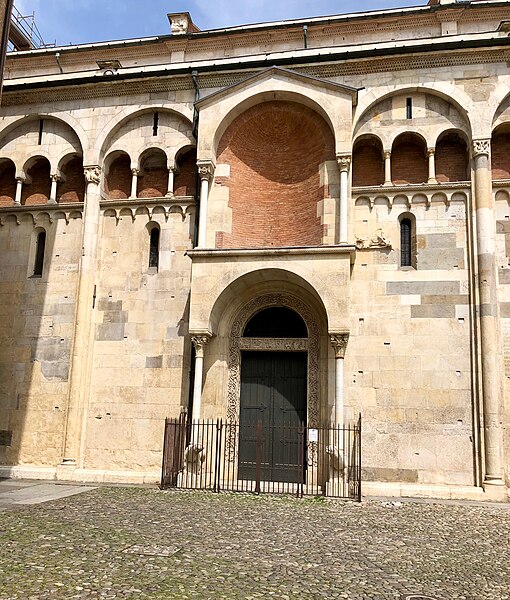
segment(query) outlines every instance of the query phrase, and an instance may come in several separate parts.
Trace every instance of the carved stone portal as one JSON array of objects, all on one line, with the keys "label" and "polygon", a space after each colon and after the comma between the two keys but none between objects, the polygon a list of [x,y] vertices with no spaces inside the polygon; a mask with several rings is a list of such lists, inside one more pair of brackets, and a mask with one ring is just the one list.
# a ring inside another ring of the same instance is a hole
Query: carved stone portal
[{"label": "carved stone portal", "polygon": [[[251,348],[273,350],[308,351],[308,427],[318,427],[319,417],[319,328],[314,316],[306,304],[299,299],[291,295],[283,293],[274,293],[258,297],[246,304],[237,316],[232,326],[228,362],[229,375],[227,391],[227,420],[233,423],[239,423],[240,401],[241,350]],[[298,339],[292,340],[291,348],[282,346],[281,340],[271,339],[258,340],[242,338],[243,331],[249,319],[261,310],[273,306],[287,307],[296,311],[304,320],[308,330],[308,339]]]}]

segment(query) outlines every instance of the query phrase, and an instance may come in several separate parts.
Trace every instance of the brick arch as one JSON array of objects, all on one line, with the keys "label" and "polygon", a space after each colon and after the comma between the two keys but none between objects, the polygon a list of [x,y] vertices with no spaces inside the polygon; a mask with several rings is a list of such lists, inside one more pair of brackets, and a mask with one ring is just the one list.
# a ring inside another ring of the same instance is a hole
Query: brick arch
[{"label": "brick arch", "polygon": [[494,130],[492,137],[491,146],[492,176],[493,180],[506,179],[510,179],[510,123],[503,123]]},{"label": "brick arch", "polygon": [[197,151],[195,146],[187,146],[177,153],[175,161],[177,169],[174,182],[174,196],[194,196],[196,189],[197,157]]},{"label": "brick arch", "polygon": [[0,161],[0,207],[13,205],[15,199],[16,189],[16,167],[13,161],[7,158],[2,158]]},{"label": "brick arch", "polygon": [[108,198],[113,199],[126,199],[130,197],[132,176],[131,169],[131,157],[125,152],[117,151],[110,155],[105,159],[106,171],[106,175],[104,181],[105,192]]},{"label": "brick arch", "polygon": [[469,155],[468,146],[462,133],[455,130],[449,130],[442,133],[437,140],[435,148],[435,162],[436,178],[438,182],[448,182],[467,181],[469,177],[468,173]]},{"label": "brick arch", "polygon": [[62,203],[83,202],[85,194],[85,181],[83,159],[81,156],[73,156],[61,162],[60,170],[63,177],[57,188],[57,202]]},{"label": "brick arch", "polygon": [[151,148],[146,150],[140,158],[140,175],[138,179],[137,197],[142,198],[160,197],[165,196],[168,190],[168,161],[166,153],[161,148]]},{"label": "brick arch", "polygon": [[229,205],[232,211],[232,233],[221,232],[217,233],[217,247],[229,248],[238,247],[313,246],[321,244],[323,231],[317,212],[319,203],[324,197],[324,190],[321,185],[320,170],[325,161],[335,160],[335,141],[331,129],[321,116],[310,108],[294,102],[284,101],[270,101],[250,107],[235,119],[227,129],[218,144],[217,164],[229,164],[231,173],[222,183],[229,189]]},{"label": "brick arch", "polygon": [[354,187],[383,185],[384,181],[384,169],[383,146],[381,141],[377,136],[368,135],[357,139],[354,144],[353,150],[352,169],[352,184]]},{"label": "brick arch", "polygon": [[41,156],[39,157],[34,157],[25,165],[25,170],[28,180],[23,186],[21,205],[27,205],[46,204],[49,200],[51,186],[50,171],[51,169],[49,160],[45,157]]},{"label": "brick arch", "polygon": [[428,166],[426,154],[427,146],[425,140],[420,136],[414,133],[403,133],[396,138],[393,144],[391,158],[392,181],[396,184],[409,184],[426,183],[428,180]]}]

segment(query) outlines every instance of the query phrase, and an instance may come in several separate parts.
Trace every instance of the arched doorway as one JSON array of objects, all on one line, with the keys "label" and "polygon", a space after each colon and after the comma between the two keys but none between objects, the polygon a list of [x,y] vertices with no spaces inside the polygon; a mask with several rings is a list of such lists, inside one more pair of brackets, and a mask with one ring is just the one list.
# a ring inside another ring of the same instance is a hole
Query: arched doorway
[{"label": "arched doorway", "polygon": [[242,350],[241,358],[240,429],[238,479],[253,479],[256,475],[256,463],[260,464],[260,476],[264,481],[302,482],[305,462],[305,449],[302,439],[303,428],[306,424],[307,402],[307,350],[292,350],[300,344],[288,343],[288,351],[283,340],[295,341],[301,340],[304,349],[308,336],[306,324],[298,313],[287,307],[268,307],[251,317],[244,330],[243,337],[248,347],[250,340],[279,340],[282,350]]}]

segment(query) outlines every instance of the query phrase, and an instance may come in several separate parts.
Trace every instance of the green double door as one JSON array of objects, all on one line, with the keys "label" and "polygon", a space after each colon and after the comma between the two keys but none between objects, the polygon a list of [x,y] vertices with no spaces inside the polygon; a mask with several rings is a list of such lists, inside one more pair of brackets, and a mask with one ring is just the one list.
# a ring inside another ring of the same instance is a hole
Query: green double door
[{"label": "green double door", "polygon": [[241,378],[240,427],[238,478],[252,480],[256,479],[258,466],[260,479],[264,481],[301,483],[303,480],[305,464],[305,448],[303,427],[306,423],[307,393],[307,352],[260,352],[242,351]]}]

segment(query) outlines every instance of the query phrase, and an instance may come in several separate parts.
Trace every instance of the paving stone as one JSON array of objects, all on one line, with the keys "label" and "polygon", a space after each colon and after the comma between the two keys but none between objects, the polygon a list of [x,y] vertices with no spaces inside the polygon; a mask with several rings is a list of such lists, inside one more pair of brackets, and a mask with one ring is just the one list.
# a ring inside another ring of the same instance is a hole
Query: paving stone
[{"label": "paving stone", "polygon": [[510,600],[510,568],[509,553],[510,507],[453,503],[371,501],[360,504],[333,500],[188,492],[162,492],[154,489],[102,487],[82,494],[35,506],[13,507],[2,513],[0,528],[0,599],[136,598],[198,600],[346,598],[350,600],[402,600],[407,597],[439,599]]}]

